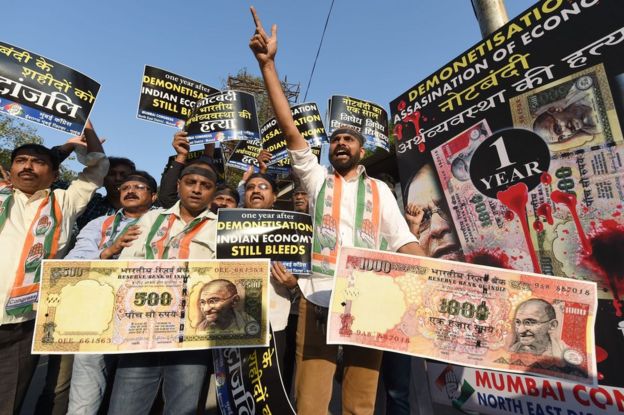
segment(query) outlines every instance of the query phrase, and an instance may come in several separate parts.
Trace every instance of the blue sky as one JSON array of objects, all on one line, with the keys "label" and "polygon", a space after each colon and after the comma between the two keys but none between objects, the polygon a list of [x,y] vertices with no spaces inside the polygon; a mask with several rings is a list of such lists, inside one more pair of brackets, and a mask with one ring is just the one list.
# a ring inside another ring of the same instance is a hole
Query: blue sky
[{"label": "blue sky", "polygon": [[[92,113],[92,120],[99,135],[108,138],[105,147],[108,154],[129,157],[135,161],[138,168],[147,170],[158,179],[168,156],[174,153],[171,144],[175,129],[136,118],[141,78],[144,65],[149,64],[219,88],[228,76],[246,67],[251,74],[260,74],[247,42],[255,29],[248,7],[254,4],[268,31],[272,23],[278,23],[279,48],[277,62],[280,76],[301,85],[300,103],[303,97],[331,0],[302,1],[298,0],[261,0],[253,2],[238,0],[149,0],[68,0],[53,2],[46,0],[32,0],[28,2],[7,1],[3,3],[3,22],[0,28],[0,40],[35,52],[74,68],[98,81],[102,86]],[[390,101],[480,40],[480,31],[469,0],[336,0],[307,100],[318,103],[323,115],[332,94],[347,95],[379,103],[387,109]],[[41,126],[38,130],[48,145],[60,144],[70,136]],[[531,0],[506,0],[509,17],[513,18],[536,2]]]}]

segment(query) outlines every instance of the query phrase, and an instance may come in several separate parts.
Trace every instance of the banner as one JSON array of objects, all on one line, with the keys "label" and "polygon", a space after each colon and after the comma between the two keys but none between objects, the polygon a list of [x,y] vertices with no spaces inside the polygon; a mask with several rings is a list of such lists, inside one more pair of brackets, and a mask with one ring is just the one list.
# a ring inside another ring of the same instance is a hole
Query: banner
[{"label": "banner", "polygon": [[192,261],[175,260],[89,261],[44,260],[32,351],[35,354],[53,354],[125,353],[203,349],[214,347],[238,347],[268,345],[268,306],[269,260],[253,260],[214,260]]},{"label": "banner", "polygon": [[287,270],[295,274],[305,275],[311,273],[311,260],[312,238],[313,231],[311,215],[305,213],[267,209],[219,209],[218,213],[217,236],[217,257],[227,259],[250,258],[268,258],[274,261],[280,261]]},{"label": "banner", "polygon": [[[619,322],[623,322],[624,265],[621,254],[624,250],[624,138],[622,132],[624,117],[624,4],[616,0],[553,1],[540,2],[396,98],[390,103],[403,194],[412,230],[429,256],[597,282],[599,299],[608,300],[600,312],[610,313],[613,325],[596,327],[596,344],[606,351],[605,344],[616,335]],[[604,384],[624,387],[623,373]],[[425,219],[419,223],[416,219],[421,213]]]},{"label": "banner", "polygon": [[371,102],[345,96],[339,96],[335,95],[330,99],[329,104],[330,123],[329,134],[341,126],[348,126],[360,132],[366,138],[365,148],[372,150],[379,147],[389,152],[388,129],[388,121],[387,112],[380,106]]},{"label": "banner", "polygon": [[81,135],[100,88],[100,84],[88,77],[62,64],[21,48],[0,42],[0,112],[27,120],[75,135]]},{"label": "banner", "polygon": [[289,414],[296,415],[284,387],[280,370],[277,350],[271,331],[270,343],[269,347],[240,349],[236,348],[228,348],[213,351],[215,378],[219,407],[222,415],[255,414]]},{"label": "banner", "polygon": [[327,335],[327,344],[349,344],[392,351],[474,367],[545,375],[585,382],[595,382],[597,376],[593,334],[596,310],[596,283],[587,282],[421,257],[355,248],[341,248],[329,312]]},{"label": "banner", "polygon": [[184,127],[185,120],[190,116],[197,102],[209,95],[219,92],[218,89],[181,76],[152,66],[145,65],[138,108],[137,118],[176,127],[180,129]]},{"label": "banner", "polygon": [[605,386],[595,386],[539,377],[499,372],[483,369],[475,369],[427,361],[427,373],[432,400],[441,404],[455,407],[465,413],[473,413],[497,415],[502,414],[584,415],[617,414],[624,414],[624,390]]},{"label": "banner", "polygon": [[196,107],[186,122],[185,127],[191,145],[221,142],[235,140],[249,140],[260,139],[254,95],[245,92],[229,90],[210,95],[197,102]]},{"label": "banner", "polygon": [[[317,105],[314,103],[303,103],[291,107],[291,112],[297,129],[308,142],[311,147],[320,147],[322,143],[328,142],[328,140]],[[261,126],[262,148],[272,153],[272,158],[268,165],[273,165],[288,157],[286,140],[274,117]]]}]

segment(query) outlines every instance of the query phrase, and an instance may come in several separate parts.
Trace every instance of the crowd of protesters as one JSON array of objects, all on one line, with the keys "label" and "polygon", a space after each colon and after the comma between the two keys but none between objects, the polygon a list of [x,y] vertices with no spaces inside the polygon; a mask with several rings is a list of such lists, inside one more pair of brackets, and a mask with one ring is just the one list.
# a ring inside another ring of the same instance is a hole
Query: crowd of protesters
[{"label": "crowd of protesters", "polygon": [[[272,156],[264,151],[258,158],[261,172],[247,171],[237,189],[220,182],[212,157],[213,146],[207,145],[203,156],[187,162],[190,146],[185,132],[178,132],[172,141],[176,159],[165,169],[158,187],[155,179],[126,158],[106,156],[92,124],[88,121],[83,135],[53,149],[31,143],[14,149],[6,179],[0,185],[0,243],[4,258],[5,277],[0,280],[0,298],[5,305],[0,315],[0,414],[18,414],[39,359],[30,352],[34,328],[35,304],[42,258],[99,260],[134,259],[215,259],[216,211],[221,208],[273,209],[279,190],[273,178],[266,174],[266,163]],[[342,383],[342,411],[346,414],[373,414],[381,365],[388,391],[387,413],[408,414],[409,358],[362,347],[326,345],[326,324],[334,270],[315,266],[317,261],[335,265],[338,247],[361,246],[361,241],[370,241],[363,247],[426,256],[411,228],[423,215],[412,212],[409,227],[390,188],[383,181],[369,177],[360,162],[364,154],[364,136],[351,128],[339,128],[330,135],[330,167],[321,166],[295,125],[276,70],[277,35],[275,25],[268,35],[252,8],[256,29],[249,46],[257,59],[276,118],[285,137],[297,181],[292,194],[292,210],[320,217],[336,243],[335,249],[323,249],[323,243],[314,244],[312,276],[293,275],[278,261],[271,262],[271,308],[269,314],[284,384],[299,414],[327,414],[337,369]],[[147,414],[158,404],[165,414],[201,414],[206,398],[206,383],[213,372],[211,350],[110,355],[49,355],[45,385],[36,405],[37,414]],[[74,149],[86,153],[84,170],[69,184],[56,183],[60,164]],[[359,204],[373,206],[375,227],[364,227]],[[151,243],[159,235],[165,235],[160,244]],[[215,290],[229,290],[225,284],[217,284]],[[367,238],[355,238],[359,231],[368,233]],[[95,192],[103,185],[105,196]]]}]

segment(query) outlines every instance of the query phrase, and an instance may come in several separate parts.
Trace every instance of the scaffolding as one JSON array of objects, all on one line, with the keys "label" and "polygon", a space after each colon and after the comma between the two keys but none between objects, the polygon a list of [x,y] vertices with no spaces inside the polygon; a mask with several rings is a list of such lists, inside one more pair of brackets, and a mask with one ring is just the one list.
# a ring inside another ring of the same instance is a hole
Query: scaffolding
[{"label": "scaffolding", "polygon": [[[237,75],[228,75],[227,84],[228,89],[243,91],[253,94],[255,98],[259,122],[261,126],[268,120],[274,116],[274,114],[268,99],[263,79],[260,77],[249,74],[246,69],[242,69]],[[291,106],[297,103],[300,92],[300,83],[289,83],[285,76],[281,83],[287,99]]]}]

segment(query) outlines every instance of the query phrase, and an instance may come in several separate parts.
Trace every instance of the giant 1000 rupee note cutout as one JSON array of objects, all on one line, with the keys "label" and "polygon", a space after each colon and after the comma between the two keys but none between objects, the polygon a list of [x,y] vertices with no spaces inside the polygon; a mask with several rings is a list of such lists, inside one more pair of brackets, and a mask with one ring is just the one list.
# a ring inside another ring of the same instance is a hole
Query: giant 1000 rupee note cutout
[{"label": "giant 1000 rupee note cutout", "polygon": [[215,347],[232,347],[261,346],[268,344],[268,302],[269,260],[216,260],[194,261],[170,260],[136,261],[46,261],[43,268],[32,353],[122,353],[200,349]]},{"label": "giant 1000 rupee note cutout", "polygon": [[593,331],[597,300],[595,283],[552,277],[463,263],[354,248],[342,248],[329,311],[327,342],[333,344],[350,344],[398,352],[468,366],[523,373],[533,373],[589,382],[596,381],[596,366]]}]

